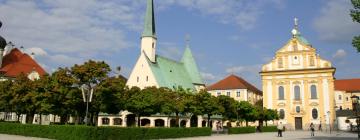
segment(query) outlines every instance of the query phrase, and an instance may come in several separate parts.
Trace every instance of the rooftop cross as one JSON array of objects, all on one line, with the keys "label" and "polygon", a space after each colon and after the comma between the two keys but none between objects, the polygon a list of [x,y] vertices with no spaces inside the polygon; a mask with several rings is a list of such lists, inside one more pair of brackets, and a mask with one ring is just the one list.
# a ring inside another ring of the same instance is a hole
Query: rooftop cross
[{"label": "rooftop cross", "polygon": [[186,46],[188,47],[190,43],[190,38],[191,38],[189,34],[186,34],[185,36]]}]

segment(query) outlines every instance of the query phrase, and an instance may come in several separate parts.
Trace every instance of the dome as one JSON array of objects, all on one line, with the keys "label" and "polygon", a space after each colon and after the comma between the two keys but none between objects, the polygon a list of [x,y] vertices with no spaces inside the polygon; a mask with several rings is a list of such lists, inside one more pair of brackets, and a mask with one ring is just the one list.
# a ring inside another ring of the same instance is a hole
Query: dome
[{"label": "dome", "polygon": [[0,49],[4,49],[5,48],[7,44],[6,40],[2,37],[0,35]]}]

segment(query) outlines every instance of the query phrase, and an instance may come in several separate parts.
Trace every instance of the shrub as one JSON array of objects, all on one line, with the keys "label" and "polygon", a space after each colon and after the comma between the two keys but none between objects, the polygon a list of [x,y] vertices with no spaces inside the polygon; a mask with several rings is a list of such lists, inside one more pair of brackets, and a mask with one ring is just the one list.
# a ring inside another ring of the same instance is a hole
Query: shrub
[{"label": "shrub", "polygon": [[134,139],[154,139],[177,138],[186,137],[203,136],[207,136],[211,135],[211,128],[135,128],[105,127],[78,126],[68,125],[34,125],[26,124],[4,123],[0,123],[0,133],[18,135],[47,138],[62,140],[97,140]]},{"label": "shrub", "polygon": [[264,132],[277,132],[277,127],[275,126],[265,126],[261,128],[261,131]]},{"label": "shrub", "polygon": [[248,127],[237,127],[229,128],[228,130],[228,134],[237,134],[250,133],[254,133],[256,132],[256,128],[255,127],[251,127],[252,126]]}]

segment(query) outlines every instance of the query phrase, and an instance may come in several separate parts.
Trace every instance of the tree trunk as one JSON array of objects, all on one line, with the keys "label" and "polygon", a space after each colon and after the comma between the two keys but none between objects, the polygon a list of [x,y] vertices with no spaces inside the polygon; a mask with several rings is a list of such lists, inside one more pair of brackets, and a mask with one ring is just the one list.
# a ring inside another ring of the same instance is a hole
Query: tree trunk
[{"label": "tree trunk", "polygon": [[268,126],[268,122],[267,124],[268,121],[265,121],[266,126]]},{"label": "tree trunk", "polygon": [[176,121],[175,125],[178,127],[180,127],[179,122],[179,114],[180,113],[176,112]]},{"label": "tree trunk", "polygon": [[65,124],[67,121],[67,115],[64,115],[60,116],[60,124]]},{"label": "tree trunk", "polygon": [[[17,116],[17,122],[20,122],[20,118],[21,114],[16,114]],[[6,112],[6,114],[7,114],[7,113]]]},{"label": "tree trunk", "polygon": [[208,114],[208,119],[207,117],[208,123],[208,127],[210,127],[210,118],[211,114]]},{"label": "tree trunk", "polygon": [[137,114],[138,120],[137,118],[138,123],[138,127],[140,127],[141,126],[140,121],[141,123],[140,118],[140,114]]},{"label": "tree trunk", "polygon": [[42,125],[42,116],[40,112],[39,124]]},{"label": "tree trunk", "polygon": [[248,128],[248,121],[246,119],[246,125]]},{"label": "tree trunk", "polygon": [[26,123],[28,124],[32,124],[34,117],[34,113],[29,113],[27,114],[26,115]]}]

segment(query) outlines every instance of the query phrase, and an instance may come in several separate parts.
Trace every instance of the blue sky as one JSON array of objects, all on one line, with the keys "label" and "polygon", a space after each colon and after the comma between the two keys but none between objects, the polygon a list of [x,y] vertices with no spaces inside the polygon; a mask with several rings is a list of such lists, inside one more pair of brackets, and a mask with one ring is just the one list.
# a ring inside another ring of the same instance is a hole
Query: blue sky
[{"label": "blue sky", "polygon": [[[186,33],[191,36],[190,45],[206,84],[211,84],[231,74],[239,75],[255,85],[261,87],[259,72],[262,65],[269,62],[275,54],[276,50],[282,47],[291,37],[290,31],[293,27],[293,17],[299,18],[300,32],[317,50],[321,57],[332,62],[337,69],[336,74],[336,79],[349,78],[360,78],[360,55],[351,45],[352,36],[360,34],[360,24],[353,23],[348,13],[351,5],[349,0],[303,0],[299,1],[285,0],[155,0],[156,22],[158,41],[157,53],[175,59],[179,59],[184,49]],[[140,41],[146,1],[142,0],[110,0],[106,1],[94,0],[35,0],[31,1],[17,0],[0,0],[0,19],[3,23],[0,34],[8,40],[14,42],[17,47],[24,46],[27,53],[35,52],[35,58],[50,73],[58,67],[72,66],[77,63],[82,63],[88,59],[103,60],[113,67],[121,66],[123,75],[128,76],[137,59],[140,52]]]}]

